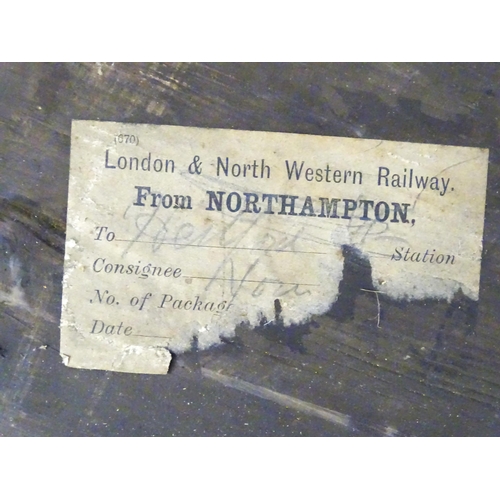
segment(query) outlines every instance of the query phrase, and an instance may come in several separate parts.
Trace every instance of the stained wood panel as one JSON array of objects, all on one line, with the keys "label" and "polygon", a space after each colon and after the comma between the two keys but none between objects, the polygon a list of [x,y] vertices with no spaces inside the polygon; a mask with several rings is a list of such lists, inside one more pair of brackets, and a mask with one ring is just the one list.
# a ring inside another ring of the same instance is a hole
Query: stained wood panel
[{"label": "stained wood panel", "polygon": [[[500,253],[499,248],[499,65],[488,64],[3,64],[0,68],[0,408],[0,435],[497,435],[500,431],[499,342],[498,338]],[[250,330],[239,326],[236,337],[204,352],[197,349],[176,357],[169,376],[150,376],[66,369],[58,354],[59,322],[71,124],[71,119],[84,119],[302,133],[482,147],[490,148],[490,158],[480,299],[477,303],[457,294],[453,301],[394,301],[380,295],[380,315],[375,295],[365,291],[371,284],[370,264],[347,248],[343,251],[347,263],[338,303],[326,314],[302,326],[286,328],[278,323]]]}]

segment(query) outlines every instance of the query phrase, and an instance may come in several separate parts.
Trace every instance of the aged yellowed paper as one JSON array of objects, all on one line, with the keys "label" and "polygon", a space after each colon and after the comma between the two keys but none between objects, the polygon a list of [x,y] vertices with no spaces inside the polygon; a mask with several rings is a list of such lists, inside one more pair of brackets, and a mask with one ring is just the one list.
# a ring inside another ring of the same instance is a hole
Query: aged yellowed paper
[{"label": "aged yellowed paper", "polygon": [[252,326],[275,320],[277,312],[285,325],[296,324],[327,311],[336,300],[343,271],[343,248],[350,246],[370,260],[373,289],[396,299],[451,298],[460,291],[474,300],[478,299],[488,156],[487,149],[292,134],[87,121],[72,122],[71,155],[61,329],[61,353],[67,366],[144,373],[167,373],[172,353],[186,351],[195,339],[199,348],[206,348],[233,334],[236,326],[244,322]]}]

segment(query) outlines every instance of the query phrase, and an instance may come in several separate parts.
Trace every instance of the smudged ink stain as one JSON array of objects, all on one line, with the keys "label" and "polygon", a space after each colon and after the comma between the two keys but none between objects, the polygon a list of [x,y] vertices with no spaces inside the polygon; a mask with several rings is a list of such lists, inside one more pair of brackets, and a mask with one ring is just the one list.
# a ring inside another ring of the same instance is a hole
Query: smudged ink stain
[{"label": "smudged ink stain", "polygon": [[281,303],[279,299],[275,299],[274,303],[275,315],[275,319],[276,323],[282,321],[281,315],[282,311]]},{"label": "smudged ink stain", "polygon": [[343,276],[339,284],[339,294],[336,302],[333,303],[327,315],[340,322],[346,322],[354,319],[356,299],[363,289],[373,289],[372,276],[372,269],[369,259],[362,254],[358,249],[349,245],[342,245],[342,253],[344,261]]},{"label": "smudged ink stain", "polygon": [[[339,284],[339,294],[337,300],[326,314],[339,322],[354,320],[356,300],[358,294],[363,293],[362,289],[373,289],[372,276],[372,270],[370,262],[358,249],[349,245],[342,245],[342,254],[344,261],[343,277]],[[286,345],[292,352],[307,353],[303,343],[304,336],[309,335],[311,326],[315,326],[316,322],[309,322],[298,325],[284,326],[282,316],[283,308],[279,299],[275,299],[274,304],[275,317],[273,323],[264,318],[261,321],[255,332],[262,334],[267,339]]]},{"label": "smudged ink stain", "polygon": [[282,315],[283,309],[282,305],[279,299],[275,299],[274,304],[274,321],[269,321],[265,318],[262,318],[259,324],[255,329],[256,332],[262,335],[267,339],[271,341],[286,345],[292,352],[297,352],[303,354],[307,352],[303,342],[303,337],[310,334],[311,321],[305,324],[284,326]]}]

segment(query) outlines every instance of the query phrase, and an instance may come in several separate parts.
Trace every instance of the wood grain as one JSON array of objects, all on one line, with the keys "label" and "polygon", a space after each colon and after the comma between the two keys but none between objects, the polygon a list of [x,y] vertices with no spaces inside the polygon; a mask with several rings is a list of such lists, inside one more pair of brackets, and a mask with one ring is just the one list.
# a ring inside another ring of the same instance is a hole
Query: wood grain
[{"label": "wood grain", "polygon": [[[500,65],[488,64],[101,64],[4,64],[0,66],[0,405],[0,435],[466,435],[498,435],[500,431],[500,343],[498,339],[500,283],[499,211],[500,207],[499,139]],[[399,303],[380,295],[380,318],[375,295],[362,289],[370,289],[370,264],[345,249],[347,265],[338,303],[326,314],[300,327],[285,328],[280,324],[250,330],[239,326],[236,337],[209,351],[193,351],[176,357],[169,376],[153,376],[66,369],[58,353],[60,305],[71,125],[71,119],[84,119],[302,133],[482,147],[490,148],[490,158],[480,299],[477,303],[457,295],[451,303],[433,300]]]}]

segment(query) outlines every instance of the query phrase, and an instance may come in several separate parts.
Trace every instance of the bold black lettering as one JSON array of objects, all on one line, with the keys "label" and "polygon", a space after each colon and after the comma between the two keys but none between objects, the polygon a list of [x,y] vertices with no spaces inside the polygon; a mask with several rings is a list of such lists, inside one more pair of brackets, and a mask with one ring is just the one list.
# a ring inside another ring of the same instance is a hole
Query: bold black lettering
[{"label": "bold black lettering", "polygon": [[[277,214],[284,215],[297,215],[294,210],[295,206],[295,200],[299,198],[298,196],[286,195],[279,195],[281,199],[282,203],[281,204],[281,211]],[[290,209],[288,213],[287,213],[286,209],[288,208]],[[288,203],[287,199],[289,199]]]},{"label": "bold black lettering", "polygon": [[320,198],[321,204],[321,214],[317,217],[322,217],[339,218],[337,212],[338,202],[342,200],[336,199]]},{"label": "bold black lettering", "polygon": [[[134,205],[139,206],[145,206],[145,205],[142,200],[146,198],[148,193],[149,195],[151,191],[150,187],[144,186],[134,186],[137,190],[137,199],[135,203],[134,201]],[[145,193],[142,192],[144,191]]]},{"label": "bold black lettering", "polygon": [[[228,210],[233,213],[239,211],[241,207],[242,202],[240,194],[236,192],[232,192],[227,196],[226,205]],[[235,198],[236,200],[236,204],[233,209],[232,204],[232,199]]]},{"label": "bold black lettering", "polygon": [[[213,210],[221,211],[222,209],[222,198],[224,194],[225,196],[225,192],[219,191],[218,190],[217,195],[216,195],[214,191],[206,191],[206,192],[209,196],[209,205],[206,209],[206,210],[215,211]],[[215,208],[213,208],[213,204],[215,204]]]},{"label": "bold black lettering", "polygon": [[[258,200],[258,195],[255,193],[243,193],[245,196],[245,208],[242,212],[251,213],[259,213],[262,209],[256,205],[256,204]],[[252,208],[250,211],[250,206],[252,206]]]},{"label": "bold black lettering", "polygon": [[401,222],[399,221],[397,216],[398,214],[400,218],[402,223],[408,223],[407,212],[410,205],[409,203],[404,203],[402,204],[393,202],[392,205],[393,205],[394,213],[393,217],[390,222],[396,223]]},{"label": "bold black lettering", "polygon": [[[376,220],[380,222],[384,222],[389,217],[390,211],[389,206],[386,202],[382,201],[375,206],[375,216]],[[381,211],[382,207],[384,211],[383,215],[381,215]]]},{"label": "bold black lettering", "polygon": [[345,199],[343,200],[344,204],[344,215],[341,217],[344,219],[351,219],[352,217],[349,212],[353,212],[355,211],[357,207],[357,203],[355,200],[349,199]]}]

